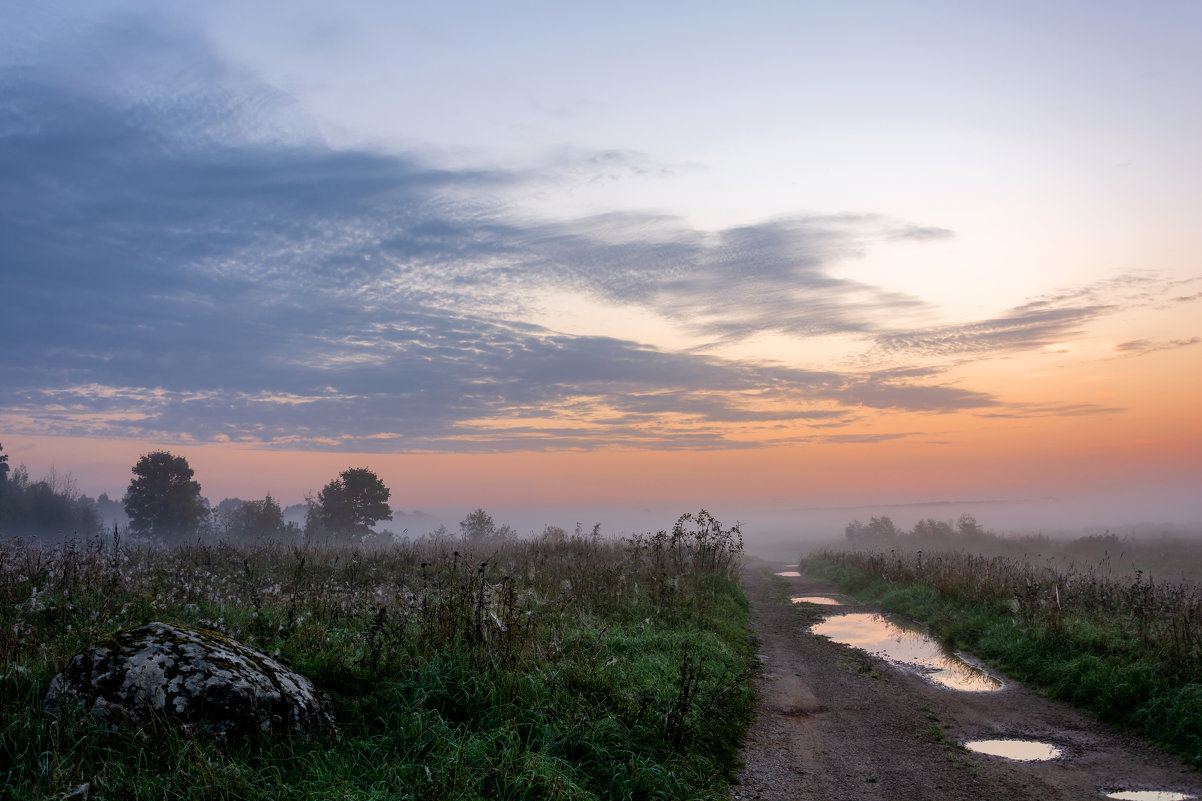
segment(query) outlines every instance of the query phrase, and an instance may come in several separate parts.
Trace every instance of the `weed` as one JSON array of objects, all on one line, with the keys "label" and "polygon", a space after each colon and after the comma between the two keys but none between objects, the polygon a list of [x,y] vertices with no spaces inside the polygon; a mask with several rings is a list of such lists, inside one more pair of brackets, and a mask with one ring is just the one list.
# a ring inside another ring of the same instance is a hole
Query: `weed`
[{"label": "weed", "polygon": [[1202,694],[1196,680],[1202,673],[1202,586],[1191,582],[1155,582],[1138,569],[1124,576],[1105,572],[1104,565],[1060,567],[1009,556],[988,557],[959,551],[889,552],[824,553],[803,562],[803,569],[832,579],[854,593],[928,623],[944,642],[971,651],[1010,674],[1056,697],[1074,702],[1109,721],[1136,729],[1179,753],[1196,766],[1202,765]]},{"label": "weed", "polygon": [[[749,679],[755,655],[746,625],[747,605],[735,582],[741,536],[703,513],[682,516],[672,531],[615,541],[582,535],[488,544],[488,553],[471,553],[478,544],[441,540],[364,549],[298,543],[198,544],[156,548],[115,538],[52,546],[17,540],[0,540],[0,787],[19,798],[60,798],[87,784],[92,794],[133,799],[172,797],[221,798],[338,797],[454,798],[723,797],[753,698]],[[291,739],[225,747],[177,735],[167,721],[153,733],[88,731],[70,738],[41,712],[49,678],[96,635],[152,620],[166,620],[212,628],[272,652],[317,683],[333,700],[342,738],[333,748]]]}]

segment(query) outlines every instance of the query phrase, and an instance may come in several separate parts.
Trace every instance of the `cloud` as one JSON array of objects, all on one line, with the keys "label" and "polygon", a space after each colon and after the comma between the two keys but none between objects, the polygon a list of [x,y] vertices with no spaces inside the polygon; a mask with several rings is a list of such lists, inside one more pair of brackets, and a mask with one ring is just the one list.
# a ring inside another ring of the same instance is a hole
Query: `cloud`
[{"label": "cloud", "polygon": [[979,413],[980,417],[1009,419],[1043,417],[1077,417],[1120,413],[1125,409],[1086,403],[1010,403],[997,410]]},{"label": "cloud", "polygon": [[879,334],[875,338],[876,345],[885,352],[938,357],[1035,349],[1053,344],[1080,332],[1082,326],[1112,309],[1106,305],[1053,306],[1049,301],[1039,301],[1014,308],[1003,315],[991,319],[955,325]]},{"label": "cloud", "polygon": [[[832,267],[889,241],[946,239],[951,232],[872,215],[798,216],[718,231],[700,231],[671,216],[635,212],[553,221],[511,213],[508,197],[548,178],[517,170],[443,168],[411,155],[328,148],[286,96],[232,69],[188,33],[131,22],[90,29],[25,65],[0,67],[0,284],[3,296],[0,417],[13,432],[248,442],[277,447],[364,450],[486,450],[590,447],[605,444],[663,448],[746,447],[755,442],[880,440],[905,434],[840,434],[868,411],[1042,413],[1008,406],[988,393],[949,385],[940,369],[926,365],[868,372],[815,370],[656,348],[623,335],[573,336],[526,322],[524,308],[539,291],[556,289],[643,309],[717,343],[772,332],[798,337],[841,335],[863,338],[885,353],[936,358],[1043,346],[1077,330],[1110,307],[1080,298],[1044,299],[991,320],[954,326],[903,328],[935,311],[921,299],[838,277]],[[669,169],[640,154],[615,150],[577,159],[569,180]]]},{"label": "cloud", "polygon": [[541,281],[592,293],[612,301],[639,304],[703,336],[730,341],[769,331],[798,336],[875,332],[881,318],[897,318],[929,311],[929,306],[917,298],[832,276],[830,268],[839,261],[857,257],[870,244],[909,235],[893,220],[873,215],[817,216],[777,220],[714,232],[691,230],[672,218],[626,213],[531,227],[523,244],[526,252],[536,256],[536,264],[524,263],[526,271],[540,266],[546,271],[536,273]]},{"label": "cloud", "polygon": [[25,432],[175,440],[181,431],[197,441],[242,441],[280,446],[358,450],[481,450],[514,447],[558,448],[616,443],[634,447],[711,447],[731,445],[731,426],[776,423],[789,424],[770,438],[796,438],[796,430],[851,423],[854,407],[940,412],[974,409],[997,402],[984,394],[876,377],[772,367],[693,354],[666,353],[628,341],[602,337],[568,337],[527,325],[508,325],[472,318],[413,314],[400,325],[364,330],[290,369],[277,368],[271,381],[234,375],[208,389],[97,384],[20,389],[9,401],[8,419],[22,422]]},{"label": "cloud", "polygon": [[1111,358],[1121,358],[1142,356],[1151,353],[1187,347],[1202,343],[1202,337],[1190,337],[1192,338],[1163,341],[1157,341],[1144,339],[1128,341],[1115,346],[1116,355]]}]

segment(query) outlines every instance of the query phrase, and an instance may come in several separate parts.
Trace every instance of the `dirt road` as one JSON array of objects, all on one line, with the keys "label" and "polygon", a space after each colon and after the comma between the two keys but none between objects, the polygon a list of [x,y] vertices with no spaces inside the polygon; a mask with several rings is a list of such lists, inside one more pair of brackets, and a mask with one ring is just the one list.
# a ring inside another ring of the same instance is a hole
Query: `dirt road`
[{"label": "dirt road", "polygon": [[[791,596],[832,593],[834,586],[804,577],[777,578],[771,574],[786,568],[752,561],[744,569],[743,585],[751,603],[751,619],[764,669],[759,679],[761,702],[751,726],[743,756],[745,767],[731,793],[735,799],[931,799],[935,801],[1040,799],[1098,799],[1117,790],[1170,790],[1202,797],[1202,776],[1174,757],[1114,731],[1066,705],[1045,698],[1008,679],[1002,690],[980,693],[944,689],[875,658],[807,632],[816,619],[788,601]],[[964,751],[960,744],[974,739],[1033,738],[1059,746],[1064,756],[1048,762],[1020,762]],[[853,605],[840,611],[870,611]]]}]

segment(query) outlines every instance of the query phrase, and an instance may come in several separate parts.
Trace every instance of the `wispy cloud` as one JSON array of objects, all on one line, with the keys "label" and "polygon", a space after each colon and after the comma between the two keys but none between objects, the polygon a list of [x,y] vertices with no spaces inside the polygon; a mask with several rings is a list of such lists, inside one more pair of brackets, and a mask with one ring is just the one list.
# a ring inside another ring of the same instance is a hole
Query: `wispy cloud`
[{"label": "wispy cloud", "polygon": [[1141,356],[1151,353],[1188,347],[1202,343],[1202,337],[1192,337],[1187,339],[1181,339],[1160,341],[1144,339],[1128,341],[1119,344],[1114,348],[1116,355],[1112,358],[1123,358]]},{"label": "wispy cloud", "polygon": [[933,356],[938,357],[1035,349],[1053,344],[1078,333],[1085,324],[1109,311],[1111,307],[1103,305],[1055,306],[1044,300],[1015,308],[1001,316],[981,321],[901,332],[879,334],[874,338],[878,346],[888,352],[903,352],[916,356]]},{"label": "wispy cloud", "polygon": [[1112,414],[1122,412],[1123,408],[1087,403],[1011,403],[1000,409],[979,413],[979,416],[989,418],[1004,418],[1008,419],[1048,417],[1074,417]]}]

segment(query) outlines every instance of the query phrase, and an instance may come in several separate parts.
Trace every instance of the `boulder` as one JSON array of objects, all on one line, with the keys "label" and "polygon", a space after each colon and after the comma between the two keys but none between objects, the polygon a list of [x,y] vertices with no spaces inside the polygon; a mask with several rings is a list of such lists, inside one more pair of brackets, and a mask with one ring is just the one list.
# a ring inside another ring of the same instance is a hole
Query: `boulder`
[{"label": "boulder", "polygon": [[206,730],[220,739],[251,734],[310,736],[334,732],[334,722],[327,703],[308,679],[288,669],[272,657],[215,631],[168,623],[156,622],[108,635],[73,657],[64,671],[53,678],[43,704],[50,715],[85,713],[110,728],[120,724],[146,725],[153,719],[167,719],[189,731]]}]

